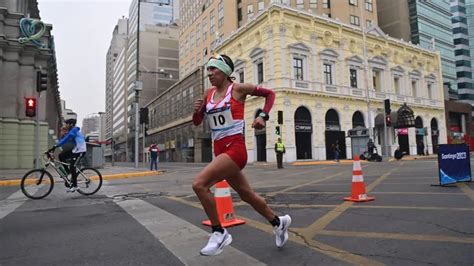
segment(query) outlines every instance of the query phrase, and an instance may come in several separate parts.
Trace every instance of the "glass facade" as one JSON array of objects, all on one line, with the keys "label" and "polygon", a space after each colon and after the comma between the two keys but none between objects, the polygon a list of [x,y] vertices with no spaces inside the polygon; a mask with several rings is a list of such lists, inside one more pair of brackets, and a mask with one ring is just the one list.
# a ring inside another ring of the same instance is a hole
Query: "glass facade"
[{"label": "glass facade", "polygon": [[457,90],[456,62],[455,58],[454,49],[453,36],[451,24],[451,17],[450,4],[449,0],[423,1],[409,0],[409,4],[410,20],[412,43],[417,44],[424,48],[430,49],[434,46],[435,50],[440,51],[442,68],[443,80],[444,83],[449,85],[452,89]]},{"label": "glass facade", "polygon": [[467,17],[467,9],[465,0],[451,0],[452,23],[453,29],[453,42],[455,46],[455,58],[457,67],[458,89],[459,99],[465,102],[468,102],[474,105],[474,101],[472,99],[474,95],[472,77],[472,69],[470,63],[471,59],[470,50]]},{"label": "glass facade", "polygon": [[[466,21],[468,28],[469,36],[469,45],[470,55],[474,55],[474,4],[474,0],[467,0],[465,1],[466,7]],[[472,56],[470,62],[470,67],[474,66],[474,56]],[[467,64],[466,60],[462,61],[464,62],[459,62],[459,64]]]}]

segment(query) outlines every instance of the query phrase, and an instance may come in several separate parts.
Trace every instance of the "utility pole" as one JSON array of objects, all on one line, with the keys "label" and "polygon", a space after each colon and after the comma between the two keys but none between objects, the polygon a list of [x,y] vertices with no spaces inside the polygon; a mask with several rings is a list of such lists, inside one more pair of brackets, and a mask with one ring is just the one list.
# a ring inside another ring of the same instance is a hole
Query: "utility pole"
[{"label": "utility pole", "polygon": [[143,86],[142,82],[137,80],[136,82],[135,80],[135,150],[134,154],[135,168],[138,168],[139,150],[139,123],[139,112],[138,108],[139,104],[139,91],[141,91]]},{"label": "utility pole", "polygon": [[146,157],[145,150],[145,123],[143,123],[142,126],[142,141],[143,151],[142,149],[143,155],[143,167],[147,166],[146,165],[145,161]]},{"label": "utility pole", "polygon": [[136,64],[135,99],[135,145],[134,154],[135,168],[138,168],[138,164],[139,156],[138,158],[139,136],[139,122],[138,117],[139,101],[139,92],[142,88],[142,86],[138,86],[143,84],[139,81],[140,71],[139,64],[140,66],[139,59],[140,59],[139,52],[140,43],[139,39],[140,35],[139,36],[140,28],[140,6],[141,0],[137,0],[137,13],[136,46]]}]

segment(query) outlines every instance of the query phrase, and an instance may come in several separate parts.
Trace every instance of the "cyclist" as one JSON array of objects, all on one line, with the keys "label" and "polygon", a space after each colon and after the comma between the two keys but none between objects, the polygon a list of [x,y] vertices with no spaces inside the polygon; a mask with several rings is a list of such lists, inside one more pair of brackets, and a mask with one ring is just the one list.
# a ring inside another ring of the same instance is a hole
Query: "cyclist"
[{"label": "cyclist", "polygon": [[48,152],[53,152],[57,147],[61,147],[69,143],[74,142],[74,146],[73,149],[65,149],[60,153],[58,157],[61,162],[65,162],[70,161],[69,170],[71,174],[71,187],[66,190],[69,192],[75,192],[77,189],[77,175],[75,166],[77,159],[83,155],[86,151],[86,146],[85,139],[83,135],[80,131],[80,127],[76,127],[77,119],[69,119],[65,121],[65,126],[68,132],[58,143],[51,148]]},{"label": "cyclist", "polygon": [[194,105],[193,123],[197,126],[203,121],[204,115],[208,118],[212,133],[215,157],[195,178],[192,186],[211,222],[212,232],[208,244],[200,251],[201,255],[217,255],[221,253],[224,247],[232,243],[232,236],[220,224],[214,199],[209,189],[216,183],[225,179],[239,195],[243,201],[247,202],[273,226],[277,247],[281,248],[288,241],[288,228],[291,223],[290,215],[276,216],[263,199],[253,191],[242,171],[247,162],[247,152],[243,135],[244,131],[244,106],[247,95],[265,97],[265,105],[263,110],[253,122],[252,127],[259,129],[263,128],[274,102],[275,96],[273,91],[250,84],[235,84],[230,76],[235,68],[231,59],[225,55],[218,55],[209,60],[207,64],[208,76],[212,87],[204,93],[204,98],[196,101]]}]

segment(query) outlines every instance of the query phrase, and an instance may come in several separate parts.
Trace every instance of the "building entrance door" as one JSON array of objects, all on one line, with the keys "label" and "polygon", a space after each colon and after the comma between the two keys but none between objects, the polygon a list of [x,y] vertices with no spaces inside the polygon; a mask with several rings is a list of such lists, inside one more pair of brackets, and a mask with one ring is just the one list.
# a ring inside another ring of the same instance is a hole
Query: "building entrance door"
[{"label": "building entrance door", "polygon": [[312,128],[311,115],[308,109],[302,106],[300,106],[295,112],[294,118],[295,124],[295,130],[296,150],[297,160],[306,159],[312,159],[312,145],[311,141],[312,135]]}]

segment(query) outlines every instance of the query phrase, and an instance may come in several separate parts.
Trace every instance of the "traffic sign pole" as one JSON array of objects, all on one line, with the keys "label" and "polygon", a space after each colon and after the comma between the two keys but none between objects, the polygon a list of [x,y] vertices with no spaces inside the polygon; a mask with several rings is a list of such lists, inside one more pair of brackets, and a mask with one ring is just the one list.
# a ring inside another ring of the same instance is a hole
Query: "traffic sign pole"
[{"label": "traffic sign pole", "polygon": [[39,141],[39,104],[38,104],[41,92],[37,92],[37,95],[36,100],[37,98],[35,109],[36,107],[36,116],[35,135],[34,137],[35,141],[35,169],[41,168],[40,167],[39,159],[40,160]]}]

